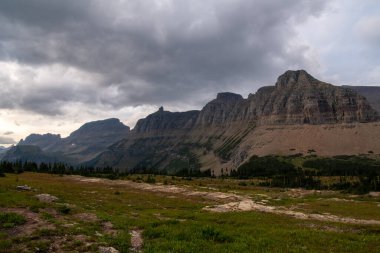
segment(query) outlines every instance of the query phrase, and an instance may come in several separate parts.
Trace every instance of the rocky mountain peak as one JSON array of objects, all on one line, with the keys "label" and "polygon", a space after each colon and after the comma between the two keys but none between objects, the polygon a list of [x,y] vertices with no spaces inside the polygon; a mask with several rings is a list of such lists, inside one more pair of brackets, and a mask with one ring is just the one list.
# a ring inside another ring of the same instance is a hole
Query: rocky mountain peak
[{"label": "rocky mountain peak", "polygon": [[239,94],[237,94],[229,92],[222,92],[217,94],[217,98],[215,99],[220,100],[227,100],[225,101],[232,100],[240,100],[244,98]]},{"label": "rocky mountain peak", "polygon": [[318,80],[316,79],[304,70],[295,70],[297,71],[292,70],[288,70],[283,74],[279,76],[276,83],[276,87],[284,88],[285,87],[290,87],[296,85],[296,84],[300,85],[306,85],[318,82]]},{"label": "rocky mountain peak", "polygon": [[103,132],[110,132],[110,131],[114,132],[118,131],[119,132],[127,132],[130,130],[129,127],[124,125],[119,119],[115,118],[111,118],[109,119],[101,120],[97,121],[89,122],[80,127],[79,129],[70,134],[69,138],[75,138],[79,136],[87,136],[93,134],[97,134]]}]

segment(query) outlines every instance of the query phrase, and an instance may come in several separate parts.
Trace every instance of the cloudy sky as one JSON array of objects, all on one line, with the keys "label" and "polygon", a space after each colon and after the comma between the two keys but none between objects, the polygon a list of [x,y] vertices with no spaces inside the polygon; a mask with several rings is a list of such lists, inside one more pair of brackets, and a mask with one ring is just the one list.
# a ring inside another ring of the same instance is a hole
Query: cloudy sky
[{"label": "cloudy sky", "polygon": [[9,145],[31,133],[59,133],[65,136],[87,121],[116,117],[132,128],[137,119],[157,110],[160,105],[172,111],[199,109],[220,91],[232,91],[246,96],[264,85],[273,85],[279,75],[288,69],[304,69],[319,79],[339,85],[380,85],[380,4],[378,0],[277,0],[93,0],[0,0],[0,145]]}]

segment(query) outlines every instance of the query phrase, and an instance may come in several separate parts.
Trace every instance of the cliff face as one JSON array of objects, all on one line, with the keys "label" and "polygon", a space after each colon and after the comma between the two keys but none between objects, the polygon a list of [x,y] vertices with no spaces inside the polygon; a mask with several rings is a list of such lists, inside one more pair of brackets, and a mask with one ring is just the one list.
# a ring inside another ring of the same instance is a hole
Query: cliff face
[{"label": "cliff face", "polygon": [[182,130],[188,130],[193,128],[195,122],[200,112],[195,110],[194,111],[182,112],[174,112],[164,111],[163,107],[159,107],[161,108],[156,112],[147,116],[147,117],[138,121],[135,128],[134,127],[134,132],[138,134],[149,133],[154,133],[166,131]]},{"label": "cliff face", "polygon": [[338,123],[367,122],[376,121],[378,117],[377,112],[371,107],[366,99],[362,96],[350,89],[334,86],[330,84],[319,81],[303,70],[297,71],[288,71],[279,77],[274,88],[268,89],[260,90],[248,99],[251,114],[244,116],[249,118],[255,115],[260,124],[315,124]]},{"label": "cliff face", "polygon": [[196,127],[213,126],[227,126],[232,123],[237,122],[254,122],[258,125],[299,124],[320,124],[341,123],[364,122],[372,122],[378,120],[378,114],[370,105],[366,98],[352,90],[346,87],[340,87],[319,81],[303,70],[297,71],[288,71],[281,75],[274,86],[260,88],[255,94],[251,94],[246,100],[239,95],[231,93],[222,93],[218,94],[217,98],[210,102],[202,109],[196,122]]},{"label": "cliff face", "polygon": [[217,98],[213,100],[204,106],[199,115],[196,121],[196,127],[219,126],[225,124],[232,119],[234,119],[233,113],[238,110],[239,106],[245,101],[242,96],[234,93],[224,92],[226,93],[221,93],[217,94]]}]

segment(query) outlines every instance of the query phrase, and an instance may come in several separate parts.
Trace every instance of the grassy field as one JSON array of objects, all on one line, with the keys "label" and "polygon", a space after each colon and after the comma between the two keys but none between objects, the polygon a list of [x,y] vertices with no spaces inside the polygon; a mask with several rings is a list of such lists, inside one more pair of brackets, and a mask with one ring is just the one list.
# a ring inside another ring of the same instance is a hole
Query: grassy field
[{"label": "grassy field", "polygon": [[[309,191],[298,189],[284,189],[259,187],[251,184],[249,180],[217,179],[206,178],[189,180],[173,177],[155,176],[155,183],[146,184],[147,176],[136,175],[117,181],[95,179],[85,180],[78,176],[64,176],[36,173],[23,173],[18,175],[8,174],[0,180],[0,252],[99,252],[100,247],[113,247],[121,252],[284,252],[380,252],[380,197],[365,195],[352,195],[329,191]],[[204,210],[204,206],[209,206],[228,203],[233,200],[206,197],[208,192],[215,193],[219,192],[239,196],[243,196],[263,205],[310,214],[332,215],[357,219],[358,223],[347,223],[339,221],[321,221],[317,219],[300,219],[290,216],[253,210],[244,212],[212,212]],[[42,202],[35,197],[39,194],[49,194],[59,199],[52,202]],[[132,237],[140,233],[143,241],[142,247],[134,245]],[[18,185],[28,185],[33,189],[29,191],[16,190]],[[361,220],[373,220],[373,224],[360,223]]]}]

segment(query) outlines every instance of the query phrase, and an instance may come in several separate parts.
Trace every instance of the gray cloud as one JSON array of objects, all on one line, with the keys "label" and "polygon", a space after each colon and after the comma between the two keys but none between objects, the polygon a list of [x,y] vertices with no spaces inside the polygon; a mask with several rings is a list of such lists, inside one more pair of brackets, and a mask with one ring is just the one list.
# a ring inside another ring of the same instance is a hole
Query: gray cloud
[{"label": "gray cloud", "polygon": [[[138,0],[120,1],[34,0],[30,1],[12,0],[0,1],[0,60],[6,62],[17,62],[32,67],[31,72],[47,65],[56,64],[74,68],[89,75],[99,75],[93,80],[73,85],[65,81],[61,81],[62,76],[52,72],[49,81],[35,81],[39,78],[25,78],[22,88],[17,80],[2,80],[0,75],[0,87],[15,83],[14,87],[1,92],[7,98],[0,102],[0,108],[20,108],[42,114],[52,115],[63,114],[65,103],[81,103],[91,106],[110,106],[114,108],[143,104],[194,104],[204,102],[217,92],[234,87],[238,93],[240,87],[248,83],[252,84],[251,91],[255,91],[258,86],[274,81],[277,75],[289,68],[307,68],[313,63],[307,56],[308,47],[297,43],[294,25],[305,21],[309,16],[318,15],[325,7],[326,1],[289,0],[277,1],[255,0],[222,1],[218,0],[186,1],[142,1]],[[71,76],[74,83],[82,78],[78,73]]]},{"label": "gray cloud", "polygon": [[11,144],[16,144],[16,141],[9,137],[4,137],[0,136],[0,144],[6,144],[4,145]]},{"label": "gray cloud", "polygon": [[3,133],[5,134],[3,135],[11,135],[15,133],[12,131],[7,131]]}]

